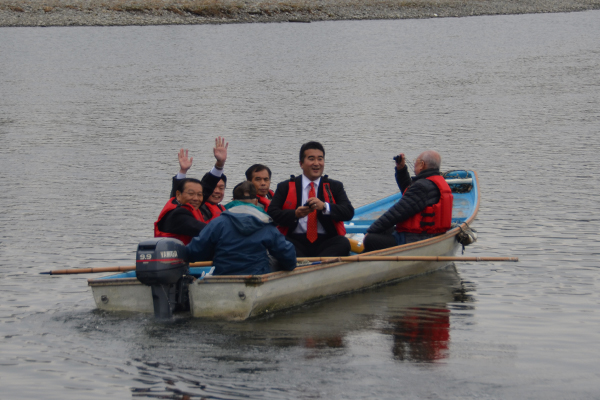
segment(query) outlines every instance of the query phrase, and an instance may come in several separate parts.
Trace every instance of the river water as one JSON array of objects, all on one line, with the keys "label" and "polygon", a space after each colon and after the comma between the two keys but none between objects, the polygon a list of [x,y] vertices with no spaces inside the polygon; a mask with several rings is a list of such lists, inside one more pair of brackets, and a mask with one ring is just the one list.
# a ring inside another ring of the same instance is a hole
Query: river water
[{"label": "river water", "polygon": [[[200,26],[24,28],[0,28],[0,260],[0,399],[204,398],[209,399],[462,399],[466,398],[589,399],[600,398],[599,238],[600,221],[598,161],[600,108],[600,11],[574,13],[415,20]],[[475,224],[480,240],[466,249],[466,255],[520,257],[519,263],[461,263],[434,274],[243,323],[207,322],[178,316],[172,324],[157,323],[148,315],[98,312],[84,276],[47,276],[38,272],[64,268],[133,264],[137,242],[152,236],[152,225],[168,195],[171,177],[178,169],[176,153],[180,147],[189,148],[195,160],[190,175],[201,176],[213,163],[211,147],[219,134],[230,142],[226,172],[233,188],[251,163],[268,163],[275,183],[300,172],[296,159],[301,142],[320,140],[326,148],[326,173],[343,182],[355,207],[395,191],[392,156],[402,151],[412,160],[424,149],[435,148],[443,155],[443,169],[475,169],[480,176],[481,208]]]}]

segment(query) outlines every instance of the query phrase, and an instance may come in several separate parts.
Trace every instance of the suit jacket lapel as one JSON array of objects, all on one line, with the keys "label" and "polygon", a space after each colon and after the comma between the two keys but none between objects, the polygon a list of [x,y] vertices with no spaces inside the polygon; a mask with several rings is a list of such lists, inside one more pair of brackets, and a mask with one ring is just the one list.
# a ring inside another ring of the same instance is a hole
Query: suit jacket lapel
[{"label": "suit jacket lapel", "polygon": [[324,201],[324,196],[323,181],[323,177],[321,177],[319,184],[318,190],[317,193],[317,197],[322,201]]},{"label": "suit jacket lapel", "polygon": [[303,205],[302,200],[302,193],[303,195],[302,189],[303,191],[302,184],[302,175],[301,175],[295,179],[296,190],[297,200],[297,206],[295,207],[299,207]]}]

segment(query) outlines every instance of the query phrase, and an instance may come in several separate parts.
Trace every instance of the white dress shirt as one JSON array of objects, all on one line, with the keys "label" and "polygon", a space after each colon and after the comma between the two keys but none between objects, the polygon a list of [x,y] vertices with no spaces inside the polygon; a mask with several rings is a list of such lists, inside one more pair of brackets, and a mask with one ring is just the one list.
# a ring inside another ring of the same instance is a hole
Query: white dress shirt
[{"label": "white dress shirt", "polygon": [[[297,205],[297,207],[304,205],[308,201],[309,197],[310,187],[310,183],[313,182],[315,187],[315,197],[317,197],[320,180],[320,178],[314,181],[310,181],[303,173],[302,178],[302,183],[301,187],[302,193],[301,204]],[[298,224],[294,232],[298,234],[306,234],[307,230],[307,224],[308,216],[298,219]],[[324,234],[326,233],[321,223],[317,219],[317,229],[319,234]],[[330,214],[330,210],[329,203],[324,202],[325,207],[322,211],[324,215]]]}]

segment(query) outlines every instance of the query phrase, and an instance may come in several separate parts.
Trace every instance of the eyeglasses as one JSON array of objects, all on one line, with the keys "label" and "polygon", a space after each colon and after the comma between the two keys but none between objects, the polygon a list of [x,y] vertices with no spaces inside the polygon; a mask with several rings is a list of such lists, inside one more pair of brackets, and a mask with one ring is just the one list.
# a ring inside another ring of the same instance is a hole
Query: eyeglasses
[{"label": "eyeglasses", "polygon": [[405,161],[405,165],[414,172],[414,166],[416,163],[420,161],[423,162],[423,160],[419,158],[415,159],[414,161],[410,159],[406,158]]}]

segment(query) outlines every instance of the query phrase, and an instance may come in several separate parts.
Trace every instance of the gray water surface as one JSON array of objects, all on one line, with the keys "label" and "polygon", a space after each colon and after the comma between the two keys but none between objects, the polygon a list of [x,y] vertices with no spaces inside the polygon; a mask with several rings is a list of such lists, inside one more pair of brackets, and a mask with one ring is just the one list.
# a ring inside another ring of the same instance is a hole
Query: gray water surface
[{"label": "gray water surface", "polygon": [[[196,26],[51,28],[0,28],[0,399],[93,399],[122,398],[309,399],[599,398],[599,238],[600,221],[598,161],[600,106],[600,11],[573,13],[416,20]],[[396,191],[392,157],[402,151],[412,160],[424,149],[434,148],[443,154],[443,169],[475,169],[480,176],[481,208],[475,224],[480,240],[466,249],[466,255],[520,257],[520,263],[462,263],[434,274],[243,323],[205,322],[179,315],[172,324],[157,323],[148,315],[98,312],[84,276],[46,276],[38,273],[52,269],[133,264],[137,242],[152,236],[152,224],[167,199],[179,147],[189,148],[195,160],[191,176],[201,176],[214,162],[211,149],[218,134],[230,142],[226,171],[231,187],[243,179],[244,170],[256,161],[271,166],[274,184],[300,172],[297,160],[300,144],[319,139],[326,147],[326,174],[343,182],[355,207]]]}]

